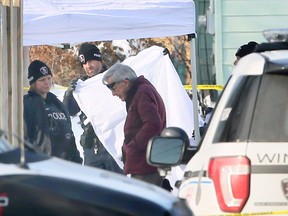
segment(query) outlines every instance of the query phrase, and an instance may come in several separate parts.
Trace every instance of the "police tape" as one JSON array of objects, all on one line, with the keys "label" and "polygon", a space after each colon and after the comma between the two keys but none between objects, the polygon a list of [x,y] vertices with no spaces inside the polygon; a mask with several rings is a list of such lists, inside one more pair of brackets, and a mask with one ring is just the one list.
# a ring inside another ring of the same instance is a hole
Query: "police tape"
[{"label": "police tape", "polygon": [[[52,86],[51,90],[55,89],[56,90],[66,90],[68,87],[57,85],[53,85],[55,86]],[[22,90],[27,90],[27,92],[30,88],[31,87],[26,86],[22,88],[24,89]]]},{"label": "police tape", "polygon": [[[220,85],[197,85],[197,89],[200,90],[223,90],[224,87]],[[190,90],[192,89],[192,85],[184,85],[185,90]]]},{"label": "police tape", "polygon": [[[197,89],[200,90],[223,90],[223,86],[219,85],[197,85]],[[64,90],[68,88],[63,86],[57,85],[53,87],[53,89],[57,89]],[[184,85],[184,89],[186,90],[190,90],[192,89],[192,85]],[[24,90],[29,90],[30,87],[23,87]]]},{"label": "police tape", "polygon": [[259,212],[243,213],[233,213],[229,214],[228,212],[228,214],[224,213],[226,214],[206,215],[209,216],[255,216],[264,215],[262,216],[269,215],[288,215],[288,210],[284,210],[282,211],[275,211],[263,212]]}]

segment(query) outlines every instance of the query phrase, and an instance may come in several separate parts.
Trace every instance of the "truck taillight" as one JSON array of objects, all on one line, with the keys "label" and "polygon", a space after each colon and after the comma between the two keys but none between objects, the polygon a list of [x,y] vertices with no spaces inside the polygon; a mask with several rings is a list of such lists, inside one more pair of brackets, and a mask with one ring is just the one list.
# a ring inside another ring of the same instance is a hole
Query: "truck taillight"
[{"label": "truck taillight", "polygon": [[213,158],[209,160],[208,176],[213,180],[215,187],[218,202],[220,207],[222,211],[226,212],[230,212],[239,213],[244,206],[249,196],[250,184],[250,160],[246,157],[220,157],[218,158]]}]

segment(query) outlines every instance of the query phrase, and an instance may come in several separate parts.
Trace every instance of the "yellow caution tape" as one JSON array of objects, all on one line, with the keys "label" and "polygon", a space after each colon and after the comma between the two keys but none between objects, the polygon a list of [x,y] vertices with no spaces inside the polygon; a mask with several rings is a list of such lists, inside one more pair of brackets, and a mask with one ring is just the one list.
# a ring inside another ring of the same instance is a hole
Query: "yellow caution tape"
[{"label": "yellow caution tape", "polygon": [[[197,89],[200,90],[223,90],[223,86],[219,85],[197,85]],[[56,86],[52,87],[52,89],[67,89],[67,87],[61,86]],[[185,90],[190,90],[192,89],[192,85],[184,85]],[[29,90],[30,87],[23,87],[24,90]]]},{"label": "yellow caution tape", "polygon": [[[200,90],[223,90],[224,87],[220,85],[197,85],[197,89]],[[192,89],[192,85],[184,85],[185,90],[190,90]]]},{"label": "yellow caution tape", "polygon": [[239,213],[223,214],[219,215],[221,214],[213,215],[206,215],[209,216],[251,216],[266,215],[288,215],[288,210],[282,210],[284,211],[279,211],[265,212],[261,212],[245,213]]},{"label": "yellow caution tape", "polygon": [[[58,86],[54,86],[50,89],[52,90],[55,89],[58,90],[56,89],[65,90],[69,87],[67,87],[61,86],[57,85]],[[23,86],[23,90],[29,90],[30,87],[25,86],[24,88]]]}]

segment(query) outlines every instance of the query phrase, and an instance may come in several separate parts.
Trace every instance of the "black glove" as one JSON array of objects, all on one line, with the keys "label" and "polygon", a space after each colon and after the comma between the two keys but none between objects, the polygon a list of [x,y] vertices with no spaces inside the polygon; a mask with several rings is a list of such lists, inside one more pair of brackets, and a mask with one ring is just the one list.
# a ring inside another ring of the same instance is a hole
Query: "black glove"
[{"label": "black glove", "polygon": [[75,79],[71,81],[69,85],[68,89],[67,89],[65,94],[67,95],[65,96],[69,96],[73,94],[72,93],[75,89],[76,88],[78,79]]}]

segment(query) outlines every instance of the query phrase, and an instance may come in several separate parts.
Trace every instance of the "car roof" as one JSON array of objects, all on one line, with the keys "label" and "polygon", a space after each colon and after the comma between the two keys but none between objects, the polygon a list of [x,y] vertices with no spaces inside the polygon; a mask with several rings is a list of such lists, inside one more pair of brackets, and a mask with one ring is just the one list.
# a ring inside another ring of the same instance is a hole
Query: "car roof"
[{"label": "car roof", "polygon": [[[156,203],[166,209],[171,209],[174,202],[176,202],[177,198],[167,191],[157,186],[135,179],[130,178],[123,175],[92,167],[86,166],[52,157],[51,159],[45,160],[28,163],[28,169],[23,169],[16,165],[12,169],[11,164],[7,170],[6,175],[34,175],[47,176],[66,179],[96,186],[98,187],[107,188],[107,190],[112,190],[120,192],[126,194],[130,196],[138,197],[145,200]],[[3,169],[2,174],[3,176]]]},{"label": "car roof", "polygon": [[283,69],[287,68],[288,62],[288,49],[286,50],[278,50],[266,51],[258,53],[252,53],[240,59],[239,63],[237,65],[234,69],[232,73],[234,77],[234,75],[238,76],[259,75],[269,71],[266,67],[266,63],[268,62],[271,64],[279,65]]}]

